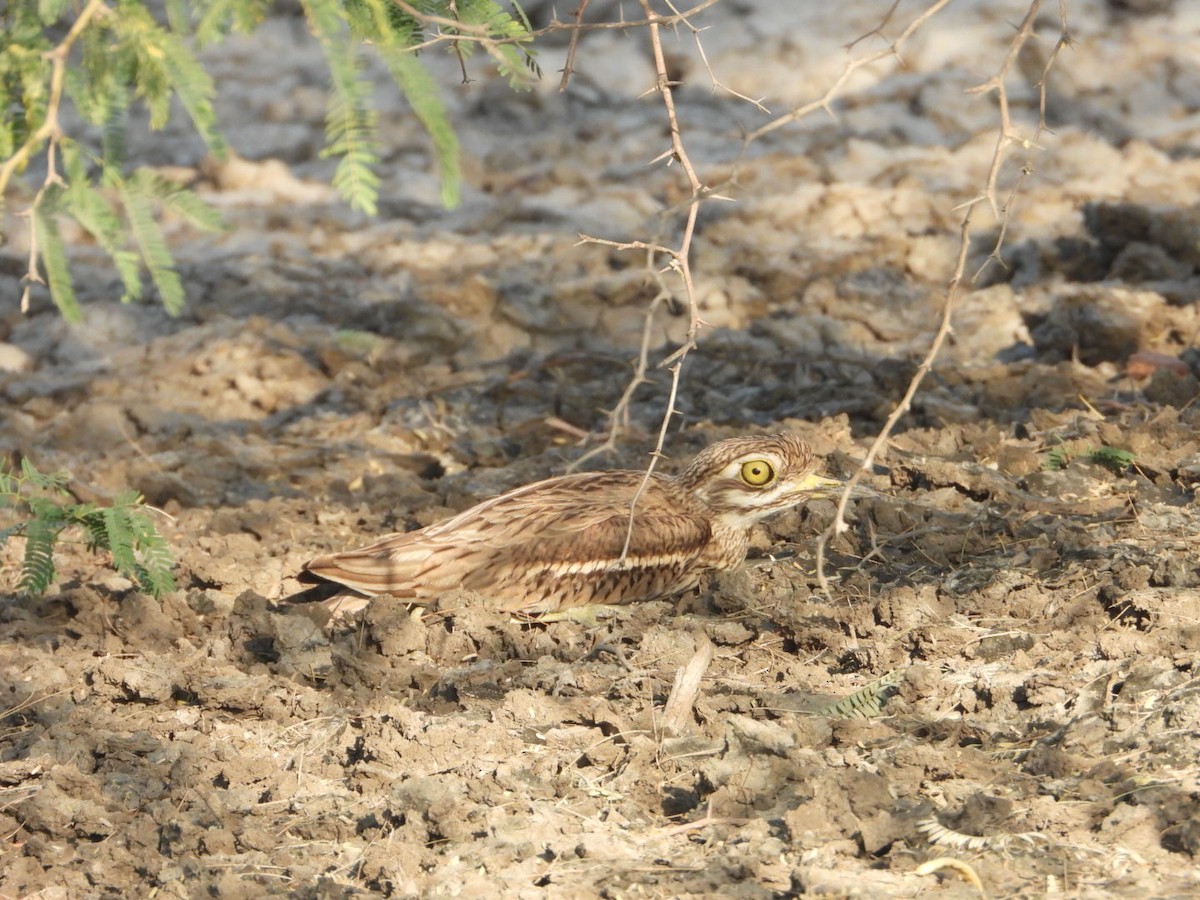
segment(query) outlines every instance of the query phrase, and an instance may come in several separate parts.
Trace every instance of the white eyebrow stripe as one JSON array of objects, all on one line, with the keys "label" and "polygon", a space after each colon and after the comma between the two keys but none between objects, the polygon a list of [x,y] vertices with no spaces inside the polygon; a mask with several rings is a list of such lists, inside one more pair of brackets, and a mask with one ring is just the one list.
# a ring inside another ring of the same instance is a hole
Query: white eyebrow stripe
[{"label": "white eyebrow stripe", "polygon": [[694,560],[695,554],[682,555],[674,554],[652,554],[640,556],[629,556],[622,560],[618,557],[601,559],[558,562],[548,561],[541,564],[540,570],[556,576],[583,574],[610,571],[617,572],[661,568],[684,565]]}]

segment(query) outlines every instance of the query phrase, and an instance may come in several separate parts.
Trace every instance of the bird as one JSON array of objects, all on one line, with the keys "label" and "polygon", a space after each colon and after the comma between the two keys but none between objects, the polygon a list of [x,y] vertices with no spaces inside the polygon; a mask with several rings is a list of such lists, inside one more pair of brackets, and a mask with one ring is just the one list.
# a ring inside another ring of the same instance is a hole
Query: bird
[{"label": "bird", "polygon": [[360,549],[319,556],[304,564],[302,580],[332,582],[361,595],[356,606],[364,606],[371,598],[392,597],[413,604],[427,604],[455,589],[478,592],[493,609],[548,621],[571,617],[573,610],[598,609],[676,596],[697,586],[706,571],[735,569],[746,557],[752,526],[774,513],[812,499],[831,496],[844,482],[818,474],[819,460],[799,436],[783,433],[726,439],[706,447],[677,475],[616,470],[569,474],[518,487],[423,529],[388,535]]}]

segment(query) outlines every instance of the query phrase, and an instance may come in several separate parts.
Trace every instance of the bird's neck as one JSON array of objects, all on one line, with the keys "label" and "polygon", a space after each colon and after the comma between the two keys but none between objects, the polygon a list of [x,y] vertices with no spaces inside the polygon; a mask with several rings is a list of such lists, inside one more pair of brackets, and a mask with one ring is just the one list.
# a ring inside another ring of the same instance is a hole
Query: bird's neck
[{"label": "bird's neck", "polygon": [[730,569],[736,567],[745,559],[749,544],[749,526],[740,519],[724,516],[717,516],[712,521],[712,537],[705,552],[703,564],[718,569]]}]

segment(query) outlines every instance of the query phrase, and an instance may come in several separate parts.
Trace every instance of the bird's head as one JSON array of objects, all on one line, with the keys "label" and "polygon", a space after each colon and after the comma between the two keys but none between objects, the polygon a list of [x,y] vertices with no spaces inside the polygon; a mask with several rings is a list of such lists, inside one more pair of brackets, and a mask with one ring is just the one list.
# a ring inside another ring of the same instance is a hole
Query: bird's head
[{"label": "bird's head", "polygon": [[721,441],[703,450],[677,478],[678,482],[718,514],[746,527],[774,513],[807,500],[828,497],[843,487],[843,482],[817,474],[819,462],[804,441],[795,435],[783,434],[742,437]]}]

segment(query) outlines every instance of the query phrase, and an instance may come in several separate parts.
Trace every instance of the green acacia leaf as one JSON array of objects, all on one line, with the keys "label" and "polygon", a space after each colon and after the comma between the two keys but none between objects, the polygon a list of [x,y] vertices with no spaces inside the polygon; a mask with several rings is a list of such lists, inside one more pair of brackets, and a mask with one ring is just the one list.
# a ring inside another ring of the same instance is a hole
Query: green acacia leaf
[{"label": "green acacia leaf", "polygon": [[130,577],[136,577],[138,562],[134,552],[134,537],[128,508],[113,506],[99,511],[104,525],[103,533],[107,542],[107,548],[112,555],[113,565],[120,573]]},{"label": "green acacia leaf", "polygon": [[434,144],[435,156],[440,171],[442,200],[447,208],[454,208],[460,203],[462,178],[459,142],[451,124],[438,87],[432,76],[410,51],[401,48],[380,46],[377,50],[397,85],[403,92]]},{"label": "green acacia leaf", "polygon": [[[174,560],[166,540],[159,534],[150,517],[142,508],[131,508],[129,512],[130,528],[139,557],[137,569],[138,580],[144,588],[156,597],[177,588],[172,572]],[[140,507],[141,497],[135,493],[131,505]]]},{"label": "green acacia leaf", "polygon": [[53,557],[53,548],[60,529],[52,523],[35,517],[25,524],[24,533],[26,544],[18,590],[34,596],[41,596],[53,581],[56,573]]},{"label": "green acacia leaf", "polygon": [[71,7],[71,0],[37,0],[37,5],[38,15],[42,23],[49,25],[56,23]]},{"label": "green acacia leaf", "polygon": [[51,491],[65,496],[67,494],[66,487],[69,482],[69,474],[62,472],[44,473],[38,470],[26,456],[21,459],[22,481],[28,483],[38,489]]},{"label": "green acacia leaf", "polygon": [[219,211],[202,200],[198,195],[179,184],[158,174],[145,169],[139,169],[129,180],[137,192],[151,198],[160,203],[167,209],[183,218],[194,227],[204,231],[215,232],[223,231],[225,227]]},{"label": "green acacia leaf", "polygon": [[118,252],[125,236],[125,230],[120,219],[109,203],[90,181],[77,146],[72,142],[64,142],[63,148],[67,185],[61,199],[62,210],[73,217],[100,245],[110,256]]},{"label": "green acacia leaf", "polygon": [[159,36],[159,41],[166,53],[164,64],[171,84],[209,150],[217,157],[222,158],[226,155],[227,149],[223,138],[217,129],[215,112],[212,103],[216,93],[212,79],[184,42],[175,35],[163,32]]},{"label": "green acacia leaf", "polygon": [[456,7],[460,18],[465,23],[485,26],[499,43],[487,45],[494,61],[513,89],[520,90],[529,89],[535,79],[542,76],[532,50],[524,45],[532,39],[528,21],[522,9],[516,5],[519,18],[514,16],[493,0],[459,0]]},{"label": "green acacia leaf", "polygon": [[122,183],[119,192],[133,236],[153,282],[159,293],[160,299],[169,314],[177,315],[183,310],[185,303],[185,294],[161,230],[154,217],[149,197],[132,181]]},{"label": "green acacia leaf", "polygon": [[876,718],[882,716],[887,702],[899,693],[899,686],[904,677],[904,670],[895,670],[848,696],[827,705],[819,710],[818,714],[826,717],[843,719],[854,718]]},{"label": "green acacia leaf", "polygon": [[64,473],[42,473],[27,459],[22,459],[20,474],[0,464],[0,507],[12,510],[28,509],[28,519],[0,529],[0,543],[15,535],[24,535],[26,544],[19,589],[34,595],[43,594],[55,577],[53,549],[63,530],[72,527],[82,528],[92,549],[106,549],[111,553],[113,565],[119,572],[137,580],[144,588],[157,596],[176,587],[172,572],[174,563],[167,540],[157,531],[140,494],[133,490],[122,491],[109,507],[61,502],[69,477]]},{"label": "green acacia leaf", "polygon": [[51,202],[39,205],[33,212],[33,226],[40,250],[41,263],[45,270],[51,298],[66,321],[73,323],[81,322],[83,317],[74,288],[73,280],[70,273],[65,245],[58,230],[54,212],[55,204]]},{"label": "green acacia leaf", "polygon": [[334,186],[351,207],[372,215],[377,213],[379,179],[372,167],[378,162],[377,117],[370,100],[371,84],[360,76],[357,46],[349,36],[347,23],[341,8],[330,0],[305,0],[305,7],[322,48],[330,72],[331,88],[327,105],[326,126],[327,144],[321,156],[340,158],[333,180]]}]

